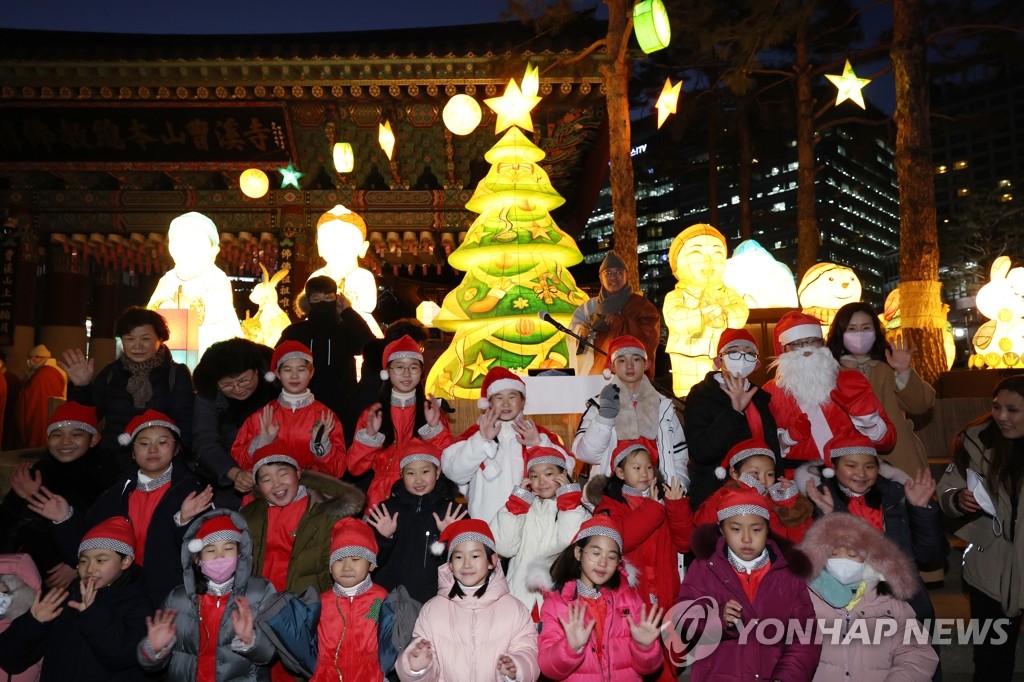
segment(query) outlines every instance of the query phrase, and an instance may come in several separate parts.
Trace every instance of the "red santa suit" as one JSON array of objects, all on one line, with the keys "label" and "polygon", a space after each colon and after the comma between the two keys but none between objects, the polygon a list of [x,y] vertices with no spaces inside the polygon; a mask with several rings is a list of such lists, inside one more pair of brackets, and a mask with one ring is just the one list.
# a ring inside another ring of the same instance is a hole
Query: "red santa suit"
[{"label": "red santa suit", "polygon": [[[312,469],[339,478],[346,472],[346,451],[340,419],[325,405],[314,399],[311,392],[300,395],[293,395],[282,392],[277,399],[269,404],[273,412],[273,421],[281,426],[276,438],[282,442],[282,449],[290,453],[297,461],[299,469]],[[232,457],[243,470],[251,471],[254,463],[253,454],[257,449],[273,441],[264,439],[260,434],[260,425],[262,409],[249,417],[239,430],[231,450]],[[329,434],[320,435],[320,424],[326,412],[334,417],[334,425]]]}]

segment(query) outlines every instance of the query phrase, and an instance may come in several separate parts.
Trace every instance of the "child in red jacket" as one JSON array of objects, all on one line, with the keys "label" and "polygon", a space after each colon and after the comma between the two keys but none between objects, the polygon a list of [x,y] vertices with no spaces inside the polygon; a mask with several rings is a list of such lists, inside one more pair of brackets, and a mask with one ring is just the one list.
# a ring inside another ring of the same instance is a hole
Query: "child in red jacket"
[{"label": "child in red jacket", "polygon": [[664,610],[653,606],[647,609],[636,590],[622,582],[622,530],[612,517],[602,515],[585,521],[570,546],[561,552],[550,569],[553,591],[547,592],[541,612],[542,627],[538,642],[540,671],[549,679],[581,682],[595,680],[640,681],[642,677],[657,672],[663,661],[658,627]]},{"label": "child in red jacket", "polygon": [[[417,342],[406,335],[384,347],[382,359],[382,383],[379,402],[368,407],[359,418],[353,442],[348,451],[348,466],[350,474],[361,475],[372,469],[374,476],[367,492],[367,510],[372,509],[390,496],[392,487],[401,477],[400,458],[398,454],[406,443],[413,439],[418,439],[442,450],[454,441],[448,422],[441,409],[440,400],[425,394],[423,386],[423,355]],[[388,405],[390,409],[384,410],[382,405]]]},{"label": "child in red jacket", "polygon": [[790,479],[777,479],[774,453],[763,440],[755,438],[736,443],[728,452],[721,465],[714,472],[719,481],[730,477],[725,485],[706,499],[694,513],[694,526],[718,522],[716,517],[719,498],[729,490],[752,488],[764,496],[769,506],[769,524],[772,532],[795,543],[800,542],[813,520],[813,506]]},{"label": "child in red jacket", "polygon": [[343,430],[338,418],[328,407],[316,400],[308,387],[314,372],[312,352],[304,344],[294,341],[284,341],[276,347],[271,360],[272,371],[265,377],[271,382],[275,377],[281,381],[282,391],[278,398],[247,419],[239,430],[231,450],[232,457],[244,471],[252,470],[253,456],[256,450],[278,439],[283,440],[283,447],[293,455],[301,469],[313,469],[339,478],[346,472],[346,453]]}]

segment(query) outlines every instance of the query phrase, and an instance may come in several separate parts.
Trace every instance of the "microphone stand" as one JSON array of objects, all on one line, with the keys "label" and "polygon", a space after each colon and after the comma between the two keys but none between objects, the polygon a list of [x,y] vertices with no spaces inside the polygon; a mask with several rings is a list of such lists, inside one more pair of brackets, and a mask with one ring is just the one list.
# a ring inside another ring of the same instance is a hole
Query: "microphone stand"
[{"label": "microphone stand", "polygon": [[539,315],[540,319],[550,324],[560,331],[574,338],[583,345],[592,349],[597,353],[607,356],[607,352],[599,348],[586,338],[581,336],[567,328],[550,315],[547,311],[542,311]]}]

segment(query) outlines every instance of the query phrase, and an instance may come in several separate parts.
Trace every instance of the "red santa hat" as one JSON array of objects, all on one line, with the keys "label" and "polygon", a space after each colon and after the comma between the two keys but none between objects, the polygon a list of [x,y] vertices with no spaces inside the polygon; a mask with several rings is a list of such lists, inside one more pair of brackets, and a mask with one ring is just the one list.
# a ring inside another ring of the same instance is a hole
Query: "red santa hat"
[{"label": "red santa hat", "polygon": [[229,514],[219,514],[212,516],[208,516],[202,522],[198,530],[188,542],[188,550],[195,555],[206,547],[220,541],[233,541],[240,544],[242,537],[242,532],[234,523]]},{"label": "red santa hat", "polygon": [[78,550],[79,555],[88,550],[95,549],[107,549],[134,558],[135,554],[135,535],[130,521],[127,517],[115,516],[101,522],[86,533],[81,540]]},{"label": "red santa hat", "polygon": [[870,439],[860,433],[837,436],[828,441],[824,447],[824,464],[822,470],[822,477],[831,478],[835,476],[834,464],[835,460],[847,455],[869,455],[877,458],[878,454]]},{"label": "red santa hat", "polygon": [[478,519],[466,518],[452,523],[445,528],[437,542],[432,543],[430,549],[433,554],[439,556],[444,552],[446,544],[448,548],[446,560],[450,560],[452,552],[461,542],[476,541],[481,543],[492,551],[496,553],[496,547],[493,535],[487,523]]},{"label": "red santa hat", "polygon": [[643,450],[649,453],[652,465],[657,467],[658,459],[658,452],[657,445],[653,440],[643,437],[632,440],[619,440],[614,449],[612,463],[613,468],[618,467],[624,459],[634,452]]},{"label": "red santa hat", "polygon": [[785,345],[801,339],[812,338],[823,338],[820,320],[816,318],[799,311],[791,311],[784,314],[777,324],[774,331],[774,348],[776,355],[781,355]]},{"label": "red santa hat", "polygon": [[770,515],[767,499],[753,488],[744,486],[740,488],[723,488],[723,493],[719,496],[717,506],[717,518],[720,522],[737,515],[756,515],[768,520]]},{"label": "red santa hat", "polygon": [[300,342],[291,340],[287,340],[277,345],[272,356],[271,363],[271,370],[265,374],[265,379],[269,382],[274,381],[277,377],[277,371],[280,365],[287,360],[296,359],[302,359],[313,365],[313,359],[312,351],[305,345]]},{"label": "red santa hat", "polygon": [[504,367],[496,367],[489,370],[481,387],[481,396],[478,400],[478,407],[485,410],[489,405],[489,399],[496,393],[508,389],[519,391],[525,398],[526,388],[523,379]]},{"label": "red santa hat", "polygon": [[297,461],[288,451],[280,438],[257,449],[253,454],[251,459],[255,462],[252,467],[252,472],[254,477],[262,466],[270,464],[286,464],[291,466],[298,470],[299,466]]},{"label": "red santa hat", "polygon": [[603,374],[606,379],[610,379],[612,374],[612,369],[617,358],[627,355],[640,355],[644,360],[648,359],[647,351],[642,341],[633,336],[627,335],[623,335],[613,339],[609,345],[608,352],[606,356],[605,366]]},{"label": "red santa hat", "polygon": [[139,433],[143,430],[150,427],[159,426],[164,427],[172,431],[176,437],[180,439],[180,429],[169,417],[162,413],[148,408],[146,411],[131,420],[126,427],[125,431],[118,436],[117,440],[123,446],[127,446],[131,444]]},{"label": "red santa hat", "polygon": [[378,546],[373,531],[368,524],[355,518],[347,517],[338,521],[331,530],[331,551],[328,566],[339,560],[349,557],[356,557],[365,559],[373,566],[377,565]]},{"label": "red santa hat", "polygon": [[379,372],[382,380],[388,380],[389,376],[387,368],[391,361],[402,359],[414,359],[419,361],[422,365],[424,358],[420,347],[418,343],[408,335],[404,335],[399,339],[393,341],[386,346],[382,356],[382,365],[383,369]]},{"label": "red santa hat", "polygon": [[82,430],[94,435],[98,434],[98,421],[95,407],[83,405],[72,401],[68,401],[58,406],[54,412],[47,428],[47,437],[56,429],[64,427],[69,427]]},{"label": "red santa hat", "polygon": [[612,539],[617,544],[620,554],[623,550],[622,528],[619,523],[611,517],[604,514],[599,514],[589,519],[582,524],[579,529],[571,544],[575,544],[580,541],[591,537],[602,536]]},{"label": "red santa hat", "polygon": [[545,464],[551,464],[560,467],[564,470],[566,467],[566,461],[564,455],[558,450],[554,448],[543,446],[534,446],[526,449],[525,471],[528,474],[530,468],[536,465]]},{"label": "red santa hat", "polygon": [[752,334],[745,329],[737,329],[727,328],[721,333],[717,348],[716,354],[720,354],[727,349],[731,347],[748,347],[756,353],[758,350],[758,346]]},{"label": "red santa hat", "polygon": [[409,464],[419,461],[427,462],[432,464],[440,469],[441,464],[440,455],[438,448],[419,439],[411,439],[399,451],[400,462],[399,471]]},{"label": "red santa hat", "polygon": [[715,476],[720,480],[727,479],[728,471],[736,466],[745,459],[756,456],[766,456],[775,461],[775,457],[773,452],[762,439],[754,438],[739,442],[730,449],[719,467],[715,468]]}]

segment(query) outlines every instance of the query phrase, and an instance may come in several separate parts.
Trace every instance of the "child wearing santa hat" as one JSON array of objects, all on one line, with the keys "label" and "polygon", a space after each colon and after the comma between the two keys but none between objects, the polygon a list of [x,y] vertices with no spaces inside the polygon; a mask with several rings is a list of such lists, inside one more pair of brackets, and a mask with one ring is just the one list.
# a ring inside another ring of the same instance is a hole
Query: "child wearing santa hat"
[{"label": "child wearing santa hat", "polygon": [[409,336],[405,335],[386,346],[382,356],[380,401],[368,407],[359,418],[354,438],[348,452],[349,470],[352,475],[362,475],[372,468],[374,476],[367,492],[367,508],[374,507],[389,497],[393,485],[399,480],[401,471],[398,454],[407,441],[416,439],[429,443],[440,451],[452,443],[454,438],[438,399],[424,393],[423,354],[418,343]]},{"label": "child wearing santa hat", "polygon": [[118,441],[129,450],[136,467],[125,472],[117,483],[105,491],[88,511],[75,508],[64,498],[43,487],[30,499],[30,508],[53,522],[54,536],[68,558],[72,556],[85,529],[111,516],[126,516],[131,520],[134,533],[135,563],[146,568],[144,578],[151,601],[159,604],[174,587],[181,584],[181,574],[176,568],[178,549],[189,523],[212,504],[213,492],[209,485],[204,488],[180,457],[180,429],[169,417],[154,410],[147,410],[130,421]]},{"label": "child wearing santa hat", "polygon": [[84,534],[78,547],[78,580],[69,589],[53,588],[44,596],[38,594],[29,612],[18,617],[0,636],[0,668],[10,673],[19,673],[43,658],[40,680],[80,680],[84,682],[141,681],[147,678],[135,662],[135,646],[144,635],[146,618],[151,606],[143,588],[139,569],[133,566],[135,534],[128,518],[111,516]]},{"label": "child wearing santa hat", "polygon": [[411,598],[422,604],[437,595],[437,570],[445,561],[428,550],[448,525],[466,516],[467,512],[455,502],[454,487],[441,473],[441,454],[432,444],[413,439],[405,443],[398,455],[401,479],[393,484],[389,499],[368,510],[367,521],[376,531],[379,550],[379,568],[374,577],[376,582],[390,592],[400,585],[405,587]]},{"label": "child wearing santa hat", "polygon": [[535,620],[539,621],[543,592],[531,588],[529,575],[534,569],[546,572],[551,558],[568,546],[584,521],[590,517],[590,512],[583,506],[581,486],[570,479],[572,472],[565,471],[565,462],[560,452],[540,446],[527,449],[527,476],[513,489],[504,507],[500,509],[492,524],[498,554],[511,559],[507,578],[511,593],[527,606]]},{"label": "child wearing santa hat", "polygon": [[77,578],[77,569],[66,561],[50,532],[51,522],[28,508],[29,499],[43,487],[67,500],[72,507],[87,511],[103,491],[114,482],[117,473],[104,465],[104,459],[96,447],[100,440],[95,408],[67,401],[56,408],[47,427],[47,449],[36,464],[25,462],[18,465],[11,474],[10,482],[11,488],[0,507],[0,526],[3,530],[3,545],[11,551],[28,553],[41,572],[48,587],[66,587]]},{"label": "child wearing santa hat", "polygon": [[[717,498],[716,525],[701,526],[694,533],[692,545],[696,559],[690,566],[680,589],[679,603],[673,609],[673,614],[682,614],[713,602],[715,606],[698,625],[702,635],[720,642],[710,655],[694,661],[690,669],[693,682],[711,679],[810,681],[814,676],[821,650],[821,643],[815,643],[815,613],[805,584],[810,572],[810,564],[806,556],[794,549],[784,550],[769,537],[769,504],[757,490],[749,488],[729,489]],[[808,633],[806,637],[766,637],[755,632],[755,626],[762,621],[777,622],[784,631],[791,624]]]},{"label": "child wearing santa hat", "polygon": [[575,467],[574,459],[566,452],[557,436],[523,416],[526,397],[525,384],[521,377],[502,367],[495,367],[488,371],[483,382],[478,405],[484,412],[473,425],[464,432],[456,442],[444,449],[442,456],[442,467],[447,477],[460,486],[460,491],[467,496],[470,517],[490,523],[511,491],[525,477],[526,448],[540,446],[557,449],[564,457],[567,471],[573,471]]},{"label": "child wearing santa hat", "polygon": [[180,548],[180,569],[184,582],[173,590],[152,617],[146,619],[147,635],[138,645],[137,656],[140,665],[149,672],[168,668],[167,679],[171,682],[216,682],[220,680],[269,680],[268,665],[275,654],[272,641],[256,632],[255,622],[264,604],[276,591],[266,579],[251,574],[251,539],[246,524],[239,514],[230,510],[214,510],[203,515],[191,525]]},{"label": "child wearing santa hat", "polygon": [[283,389],[277,398],[249,417],[239,430],[231,450],[231,456],[243,470],[252,470],[255,450],[276,440],[291,453],[301,468],[320,471],[338,478],[345,474],[347,461],[343,428],[337,416],[324,404],[316,400],[308,387],[314,373],[312,351],[302,343],[290,340],[279,343],[275,349],[271,361],[272,370],[266,376],[268,381],[278,379]]},{"label": "child wearing santa hat", "polygon": [[542,628],[539,638],[541,672],[550,680],[572,680],[613,679],[617,681],[637,682],[657,672],[663,662],[659,624],[665,610],[646,604],[627,579],[626,566],[623,562],[623,531],[619,523],[607,515],[599,515],[584,522],[568,547],[559,554],[549,572],[548,592],[541,613]]},{"label": "child wearing santa hat", "polygon": [[719,498],[731,490],[752,488],[764,496],[769,505],[771,531],[794,542],[799,542],[813,520],[813,505],[799,490],[792,480],[777,477],[777,467],[774,453],[765,442],[759,439],[749,439],[738,443],[729,450],[719,467],[714,470],[716,478],[726,483],[704,501],[694,513],[694,526],[717,522],[716,517]]},{"label": "child wearing santa hat", "polygon": [[539,677],[537,632],[525,606],[510,594],[496,552],[494,538],[487,523],[477,519],[463,519],[447,526],[433,550],[441,554],[447,548],[447,563],[438,569],[439,594],[424,605],[415,623],[412,641],[398,659],[396,670],[402,682],[417,682],[421,680],[444,680],[448,682],[476,682],[482,680],[536,681]]}]

